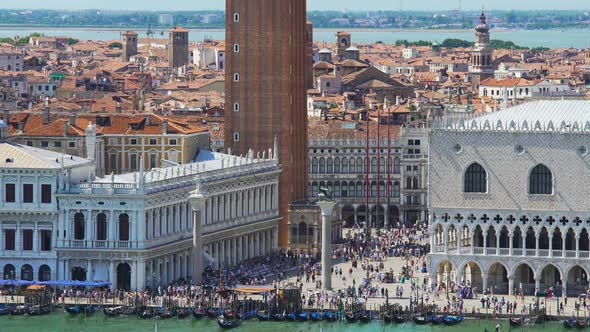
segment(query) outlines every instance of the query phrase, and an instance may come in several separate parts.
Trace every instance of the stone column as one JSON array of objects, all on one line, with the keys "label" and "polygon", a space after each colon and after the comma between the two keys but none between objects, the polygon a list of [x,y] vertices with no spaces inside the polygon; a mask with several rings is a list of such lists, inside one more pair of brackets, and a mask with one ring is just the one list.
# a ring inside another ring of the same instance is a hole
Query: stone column
[{"label": "stone column", "polygon": [[191,194],[190,199],[191,205],[193,212],[193,241],[192,260],[193,258],[192,267],[192,277],[193,283],[199,285],[202,283],[203,264],[203,255],[202,251],[203,241],[202,227],[203,223],[202,218],[202,211],[205,200],[205,197],[197,189]]},{"label": "stone column", "polygon": [[463,230],[462,226],[459,230],[455,229],[457,236],[457,254],[459,255],[463,254],[461,253],[462,249]]},{"label": "stone column", "polygon": [[137,266],[137,260],[134,260],[131,265],[132,268],[131,273],[131,280],[130,284],[131,290],[138,290],[137,277],[139,274],[143,274],[146,272],[144,271],[138,271]]},{"label": "stone column", "polygon": [[443,249],[445,254],[448,253],[448,244],[449,230],[446,228],[444,228],[443,231],[443,237],[444,245],[444,249]]},{"label": "stone column", "polygon": [[508,277],[508,288],[509,295],[514,295],[514,276],[510,275]]},{"label": "stone column", "polygon": [[579,244],[580,234],[576,233],[575,236],[575,257],[578,258],[579,258]]},{"label": "stone column", "polygon": [[109,268],[110,268],[109,273],[109,282],[111,282],[111,290],[115,290],[117,286],[116,283],[116,276],[115,263],[114,261],[110,261]]},{"label": "stone column", "polygon": [[93,281],[93,275],[92,270],[93,266],[92,265],[92,260],[89,259],[87,265],[87,281]]},{"label": "stone column", "polygon": [[482,273],[483,288],[484,292],[488,287],[488,282],[487,275]]},{"label": "stone column", "polygon": [[332,288],[331,282],[332,254],[332,241],[331,237],[332,221],[332,212],[337,203],[334,201],[324,199],[320,193],[320,200],[316,204],[320,207],[322,215],[322,251],[321,255],[322,263],[321,261],[322,269],[322,288],[325,290],[331,290]]},{"label": "stone column", "polygon": [[509,231],[508,233],[509,249],[509,256],[512,256],[513,254],[513,233]]},{"label": "stone column", "polygon": [[553,246],[553,238],[554,232],[551,232],[550,236],[549,237],[549,256],[547,257],[553,257],[553,252],[552,254]]},{"label": "stone column", "polygon": [[38,253],[39,251],[39,233],[40,231],[38,227],[38,223],[36,221],[34,225],[33,236],[33,251],[34,253]]},{"label": "stone column", "polygon": [[484,235],[483,242],[483,246],[484,244],[483,250],[483,254],[486,255],[487,253],[488,235],[489,229],[484,232],[482,232],[483,237]]},{"label": "stone column", "polygon": [[542,291],[540,289],[540,284],[541,276],[536,276],[535,279],[535,288],[537,292],[538,292]]}]

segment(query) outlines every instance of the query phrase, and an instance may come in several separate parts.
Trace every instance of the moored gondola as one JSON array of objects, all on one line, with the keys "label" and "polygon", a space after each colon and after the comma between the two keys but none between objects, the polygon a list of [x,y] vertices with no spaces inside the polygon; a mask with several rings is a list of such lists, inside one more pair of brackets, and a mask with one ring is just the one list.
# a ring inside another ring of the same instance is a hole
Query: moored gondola
[{"label": "moored gondola", "polygon": [[176,313],[176,315],[179,319],[183,319],[189,317],[191,313],[191,308],[179,308]]},{"label": "moored gondola", "polygon": [[242,321],[239,319],[227,320],[222,316],[220,316],[217,320],[219,326],[224,329],[229,329],[234,328],[240,326]]},{"label": "moored gondola", "polygon": [[217,308],[210,308],[205,312],[207,312],[207,316],[210,318],[216,318],[222,314],[223,312],[221,309]]},{"label": "moored gondola", "polygon": [[257,310],[254,309],[254,310],[247,311],[242,313],[241,315],[241,319],[244,320],[248,320],[256,317]]},{"label": "moored gondola", "polygon": [[510,322],[509,320],[511,326],[522,326],[523,322],[523,318],[522,317],[516,318],[512,317],[514,318],[510,318]]},{"label": "moored gondola", "polygon": [[564,327],[568,328],[572,328],[576,327],[577,323],[576,325],[577,320],[573,317],[570,318],[565,320],[564,321]]},{"label": "moored gondola", "polygon": [[321,321],[323,320],[322,316],[323,316],[321,313],[316,311],[317,312],[312,312],[310,315],[311,320],[316,321]]},{"label": "moored gondola", "polygon": [[308,320],[310,315],[309,314],[308,312],[302,312],[297,315],[297,320],[302,321],[306,321]]},{"label": "moored gondola", "polygon": [[463,321],[464,317],[463,315],[458,316],[450,315],[448,316],[446,316],[444,320],[444,324],[450,326],[455,325]]},{"label": "moored gondola", "polygon": [[284,313],[279,313],[272,315],[272,320],[275,321],[284,321],[286,318],[286,314]]},{"label": "moored gondola", "polygon": [[359,316],[359,318],[360,322],[364,323],[368,323],[372,320],[371,315],[372,314],[368,311],[363,311]]},{"label": "moored gondola", "polygon": [[289,313],[288,315],[287,313],[286,319],[289,321],[296,321],[297,319],[297,314],[295,313]]},{"label": "moored gondola", "polygon": [[10,307],[5,304],[0,304],[0,316],[4,315],[8,315],[10,312]]},{"label": "moored gondola", "polygon": [[400,323],[405,323],[405,318],[401,315],[395,315],[393,316],[393,320],[395,323],[402,324]]},{"label": "moored gondola", "polygon": [[150,319],[154,317],[154,311],[151,309],[142,309],[144,310],[140,310],[138,314],[138,317],[144,319]]},{"label": "moored gondola", "polygon": [[433,325],[439,325],[443,323],[445,319],[445,316],[443,315],[432,315],[430,321]]},{"label": "moored gondola", "polygon": [[345,313],[345,318],[347,322],[353,323],[358,321],[358,315],[350,311]]},{"label": "moored gondola", "polygon": [[121,306],[117,306],[119,307],[104,308],[103,311],[104,315],[108,317],[115,317],[119,316],[122,312],[123,311],[123,307]]},{"label": "moored gondola", "polygon": [[269,314],[263,311],[256,313],[256,318],[260,321],[268,321],[270,317]]},{"label": "moored gondola", "polygon": [[414,316],[413,318],[413,322],[418,325],[423,325],[428,324],[429,320],[426,317],[422,316]]},{"label": "moored gondola", "polygon": [[332,321],[330,322],[336,321],[338,320],[338,316],[337,316],[336,312],[330,311],[326,311],[325,313],[324,311],[323,319],[327,321]]},{"label": "moored gondola", "polygon": [[17,305],[10,310],[10,315],[18,316],[19,315],[23,315],[27,313],[27,307],[23,305]]},{"label": "moored gondola", "polygon": [[198,319],[202,319],[205,315],[206,317],[206,312],[205,310],[201,308],[198,308],[193,310],[193,314],[194,318]]},{"label": "moored gondola", "polygon": [[50,305],[36,305],[27,308],[27,314],[31,316],[35,316],[44,315],[51,313],[51,309]]},{"label": "moored gondola", "polygon": [[394,322],[394,315],[390,314],[384,314],[383,317],[383,321],[386,323],[390,323]]}]

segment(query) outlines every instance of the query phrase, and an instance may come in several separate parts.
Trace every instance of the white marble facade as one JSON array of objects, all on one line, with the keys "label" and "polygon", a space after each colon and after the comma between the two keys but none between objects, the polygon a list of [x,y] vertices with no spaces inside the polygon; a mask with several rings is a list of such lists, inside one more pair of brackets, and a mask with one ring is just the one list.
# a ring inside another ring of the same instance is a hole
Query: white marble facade
[{"label": "white marble facade", "polygon": [[527,294],[553,287],[556,292],[576,296],[588,285],[590,246],[588,235],[590,228],[590,115],[587,110],[590,106],[588,101],[540,101],[526,104],[466,121],[439,121],[433,128],[431,140],[429,175],[429,195],[430,225],[432,252],[430,256],[430,275],[433,280],[440,283],[469,283],[480,288],[496,287],[500,293],[523,292]]}]

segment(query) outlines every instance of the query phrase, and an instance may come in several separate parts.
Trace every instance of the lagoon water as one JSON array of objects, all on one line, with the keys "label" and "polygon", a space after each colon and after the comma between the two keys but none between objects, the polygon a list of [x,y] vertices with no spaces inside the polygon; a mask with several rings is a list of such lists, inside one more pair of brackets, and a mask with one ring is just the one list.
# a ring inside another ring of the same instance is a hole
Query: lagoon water
[{"label": "lagoon water", "polygon": [[[492,39],[508,40],[525,47],[535,47],[542,46],[552,48],[564,48],[568,47],[583,48],[590,48],[590,41],[588,37],[590,29],[571,29],[567,30],[492,30]],[[454,38],[466,40],[471,40],[475,39],[473,30],[454,30],[450,31],[442,30],[404,30],[348,29],[352,34],[353,43],[373,43],[377,41],[388,43],[393,43],[397,40],[407,40],[411,41],[424,40],[439,43],[448,38]],[[67,36],[83,40],[111,40],[120,39],[121,33],[126,29],[88,28],[70,28],[34,27],[10,27],[2,26],[0,30],[0,37],[14,37],[15,35],[24,36],[34,32],[39,32],[49,36]],[[223,39],[225,34],[223,29],[202,30],[193,28],[190,32],[190,40],[195,41],[201,41],[205,38]],[[315,41],[327,41],[332,42],[335,38],[335,29],[315,29],[314,34]],[[155,30],[154,38],[167,38],[167,34],[161,35],[162,30]],[[145,37],[145,29],[134,29],[140,34],[140,38]]]},{"label": "lagoon water", "polygon": [[[154,320],[143,320],[133,317],[106,318],[101,312],[87,318],[69,315],[62,311],[58,311],[46,316],[0,316],[0,332],[7,332],[140,332],[154,331]],[[499,321],[467,320],[459,325],[451,327],[441,326],[403,324],[386,324],[376,322],[368,324],[356,323],[352,324],[344,322],[333,323],[301,322],[260,322],[254,319],[245,322],[238,328],[231,331],[242,332],[273,332],[277,331],[294,332],[354,332],[387,331],[426,332],[432,331],[473,332],[494,331]],[[158,332],[223,331],[217,325],[215,320],[206,318],[197,321],[191,317],[183,320],[178,319],[162,320],[157,321]],[[521,328],[511,328],[505,319],[502,323],[502,331],[567,331],[560,322],[547,323],[538,326]]]}]

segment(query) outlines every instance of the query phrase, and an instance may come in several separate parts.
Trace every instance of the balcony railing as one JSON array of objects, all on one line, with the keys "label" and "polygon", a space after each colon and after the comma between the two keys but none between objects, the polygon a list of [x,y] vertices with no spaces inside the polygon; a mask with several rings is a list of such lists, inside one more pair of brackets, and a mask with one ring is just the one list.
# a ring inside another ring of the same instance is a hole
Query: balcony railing
[{"label": "balcony railing", "polygon": [[435,245],[433,248],[434,253],[443,253],[444,251],[444,245]]},{"label": "balcony railing", "polygon": [[473,248],[474,250],[474,254],[477,255],[482,255],[484,251],[482,247],[477,247]]},{"label": "balcony railing", "polygon": [[497,251],[496,248],[487,248],[486,250],[486,254],[489,255],[496,255]]},{"label": "balcony railing", "polygon": [[536,256],[536,249],[526,249],[526,256]]},{"label": "balcony railing", "polygon": [[507,256],[510,255],[510,249],[506,248],[500,248],[499,251],[499,255],[503,256]]},{"label": "balcony railing", "polygon": [[539,256],[542,257],[548,257],[549,255],[549,250],[547,249],[539,249]]},{"label": "balcony railing", "polygon": [[521,248],[513,248],[513,256],[522,256],[523,254],[523,249]]},{"label": "balcony railing", "polygon": [[576,251],[574,250],[566,250],[566,258],[575,258],[576,256]]},{"label": "balcony railing", "polygon": [[589,258],[590,254],[590,252],[588,251],[579,251],[579,258]]},{"label": "balcony railing", "polygon": [[552,256],[555,257],[562,257],[563,255],[563,251],[561,250],[554,250],[556,249],[552,250]]}]

